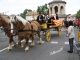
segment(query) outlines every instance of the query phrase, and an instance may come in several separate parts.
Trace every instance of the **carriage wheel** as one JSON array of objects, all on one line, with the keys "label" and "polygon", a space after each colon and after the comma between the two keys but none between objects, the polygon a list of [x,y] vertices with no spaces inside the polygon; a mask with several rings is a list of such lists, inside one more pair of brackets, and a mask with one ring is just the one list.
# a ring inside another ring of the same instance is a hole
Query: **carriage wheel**
[{"label": "carriage wheel", "polygon": [[51,37],[50,30],[47,30],[45,35],[46,37],[46,41],[50,41]]},{"label": "carriage wheel", "polygon": [[62,33],[61,32],[61,27],[58,27],[58,34],[60,37]]}]

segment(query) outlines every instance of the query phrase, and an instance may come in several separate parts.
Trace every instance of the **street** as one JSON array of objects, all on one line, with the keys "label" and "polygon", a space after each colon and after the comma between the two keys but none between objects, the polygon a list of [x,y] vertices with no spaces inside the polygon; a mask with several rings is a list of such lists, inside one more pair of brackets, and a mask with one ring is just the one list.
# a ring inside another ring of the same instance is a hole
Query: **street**
[{"label": "street", "polygon": [[[42,38],[44,42],[40,45],[37,43],[39,39],[37,36],[35,39],[35,46],[34,47],[30,47],[29,50],[30,51],[26,52],[24,51],[25,47],[24,48],[20,48],[17,44],[17,47],[13,47],[12,51],[9,52],[7,51],[8,43],[9,40],[7,36],[4,35],[6,34],[2,31],[0,31],[0,60],[79,60],[79,56],[78,56],[77,51],[74,46],[74,52],[73,53],[69,53],[67,52],[69,49],[68,37],[66,37],[66,32],[64,31],[62,31],[62,35],[60,36],[59,37],[57,31],[51,31],[51,39],[48,43],[47,41],[46,43],[45,36],[42,36]],[[78,34],[78,30],[75,30],[75,38],[76,42],[78,38],[77,32]],[[14,39],[17,43],[17,37],[14,36]],[[26,44],[24,42],[21,43]],[[30,44],[28,45],[30,46]]]}]

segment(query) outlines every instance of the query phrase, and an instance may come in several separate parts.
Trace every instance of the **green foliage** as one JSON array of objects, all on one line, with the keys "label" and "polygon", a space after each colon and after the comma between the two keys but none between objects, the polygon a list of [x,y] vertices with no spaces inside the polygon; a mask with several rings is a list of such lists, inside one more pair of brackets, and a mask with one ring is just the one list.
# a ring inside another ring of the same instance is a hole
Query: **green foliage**
[{"label": "green foliage", "polygon": [[24,18],[25,20],[26,18],[27,11],[28,12],[33,11],[30,9],[26,9],[22,12],[24,13],[20,13],[20,16]]},{"label": "green foliage", "polygon": [[80,18],[80,10],[78,11],[77,12],[76,18]]},{"label": "green foliage", "polygon": [[42,14],[49,14],[49,9],[46,3],[45,5],[39,6],[38,5],[37,12],[42,12]]}]

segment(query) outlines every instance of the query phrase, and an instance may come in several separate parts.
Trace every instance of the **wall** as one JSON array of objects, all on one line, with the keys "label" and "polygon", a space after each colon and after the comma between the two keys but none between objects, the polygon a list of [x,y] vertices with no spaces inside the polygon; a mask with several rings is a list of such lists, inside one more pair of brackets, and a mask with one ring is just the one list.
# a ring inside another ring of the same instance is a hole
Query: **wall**
[{"label": "wall", "polygon": [[26,20],[30,20],[28,21],[32,20],[36,20],[37,19],[35,15],[33,19],[33,16],[26,16]]}]

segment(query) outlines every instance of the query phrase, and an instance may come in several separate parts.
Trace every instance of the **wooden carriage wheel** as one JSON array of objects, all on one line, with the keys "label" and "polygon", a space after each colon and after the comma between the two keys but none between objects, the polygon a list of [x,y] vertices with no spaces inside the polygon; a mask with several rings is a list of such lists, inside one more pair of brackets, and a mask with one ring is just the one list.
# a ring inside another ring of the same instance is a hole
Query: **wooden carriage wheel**
[{"label": "wooden carriage wheel", "polygon": [[46,41],[50,41],[51,37],[50,30],[47,30],[45,35],[46,39]]},{"label": "wooden carriage wheel", "polygon": [[58,34],[60,37],[62,33],[61,32],[61,27],[58,27]]}]

